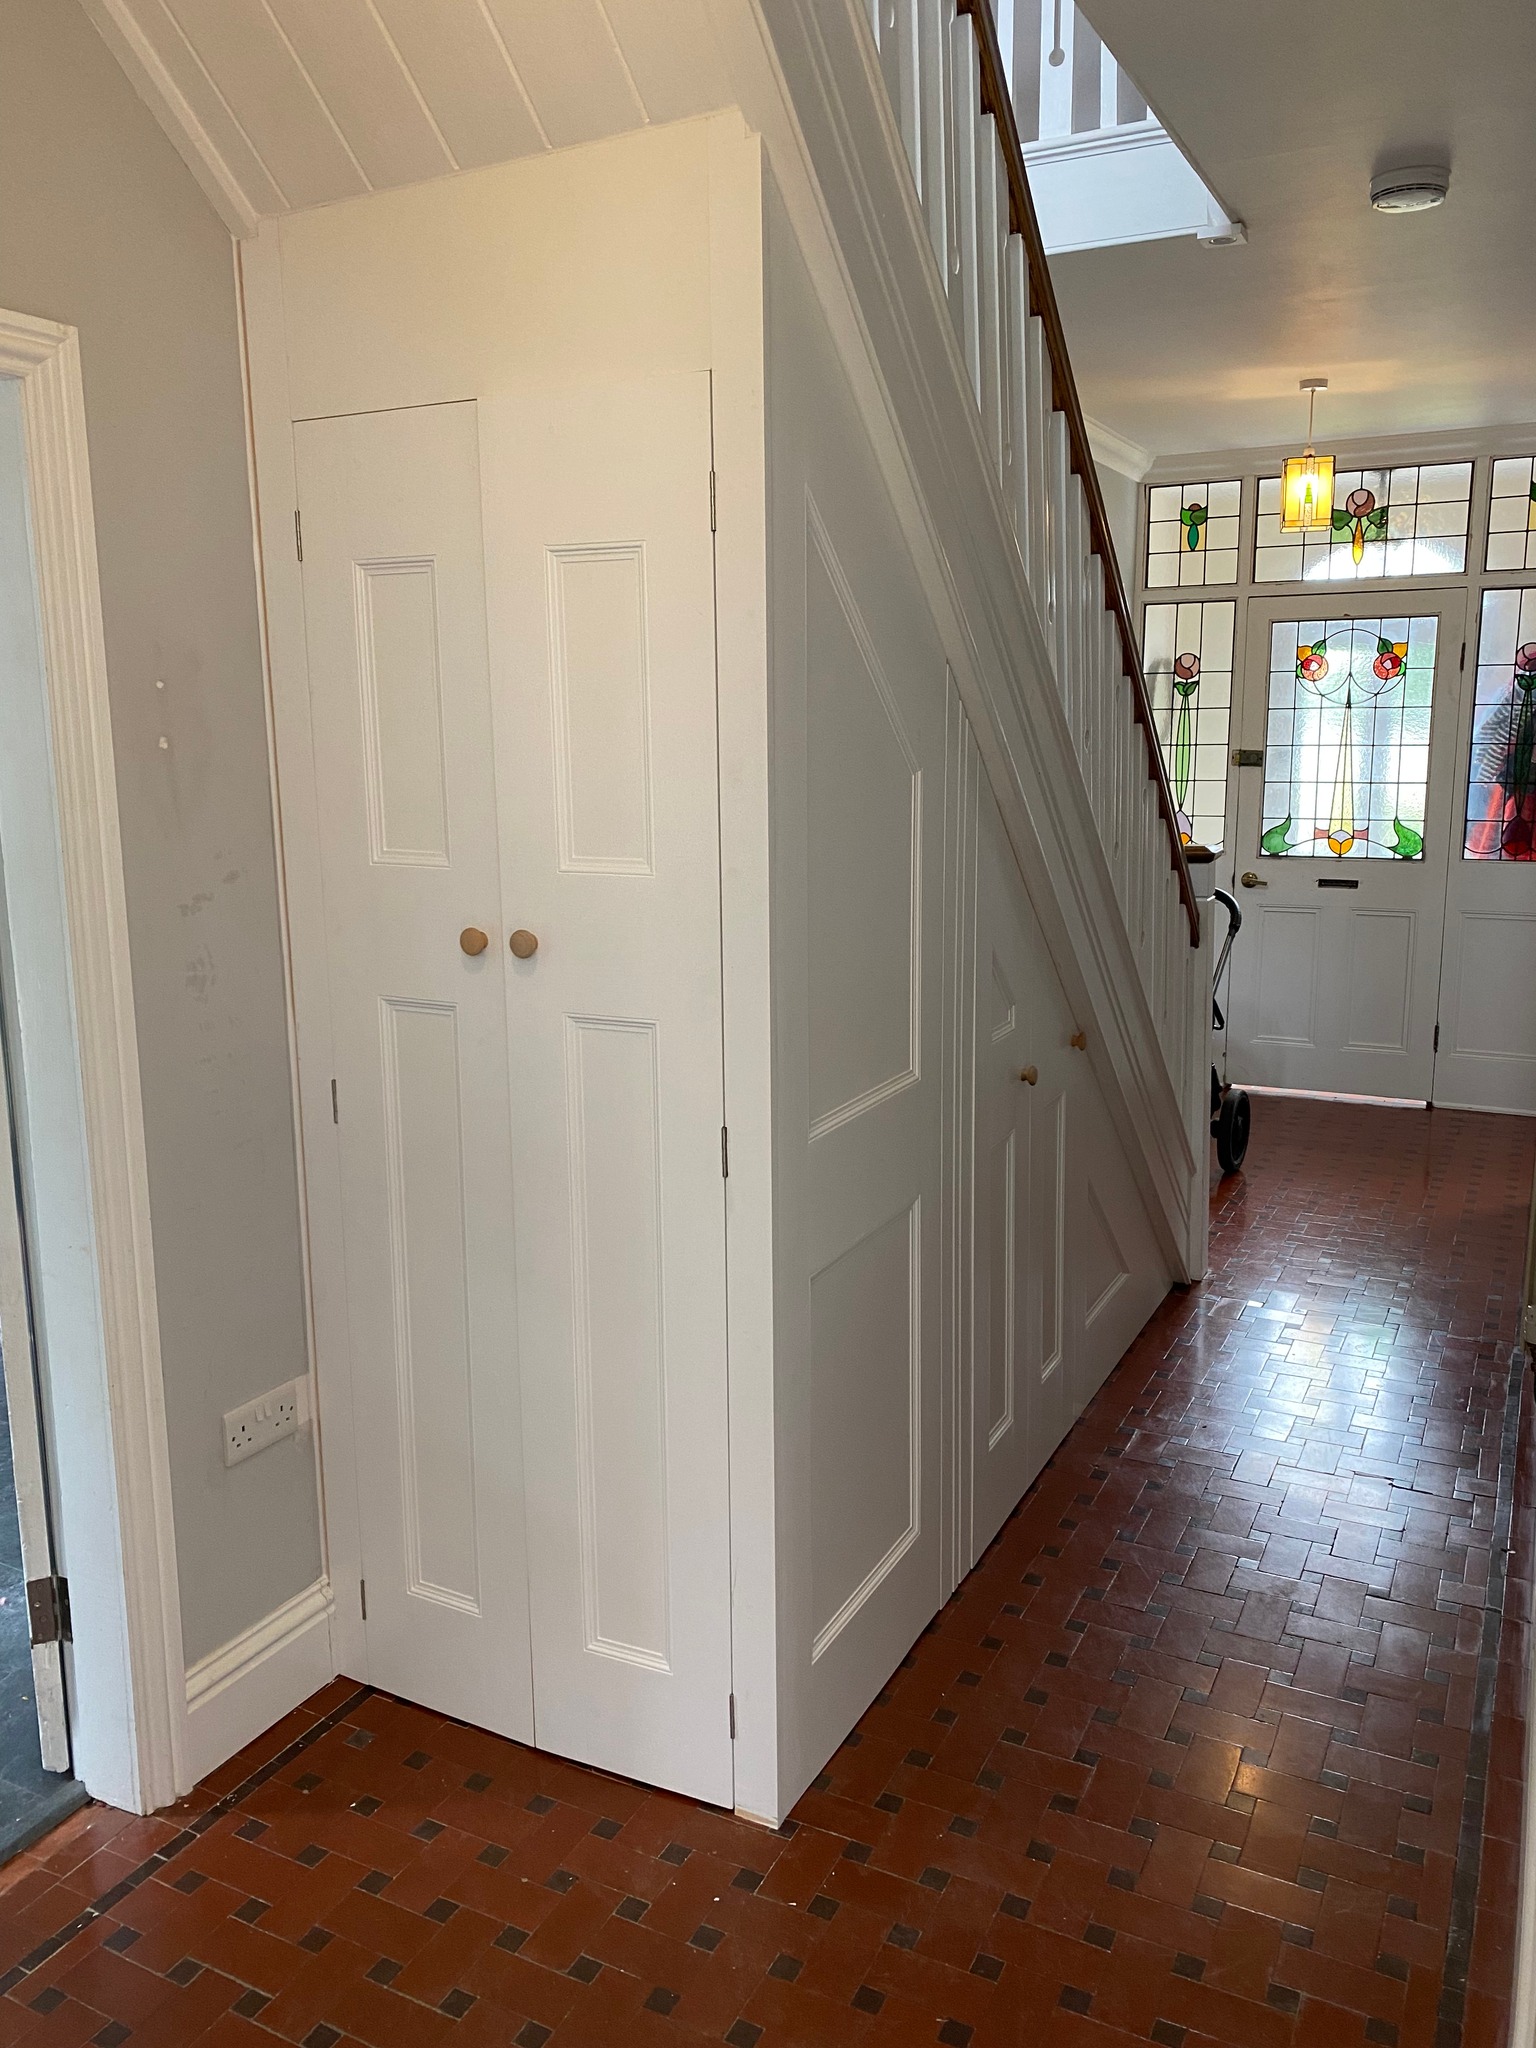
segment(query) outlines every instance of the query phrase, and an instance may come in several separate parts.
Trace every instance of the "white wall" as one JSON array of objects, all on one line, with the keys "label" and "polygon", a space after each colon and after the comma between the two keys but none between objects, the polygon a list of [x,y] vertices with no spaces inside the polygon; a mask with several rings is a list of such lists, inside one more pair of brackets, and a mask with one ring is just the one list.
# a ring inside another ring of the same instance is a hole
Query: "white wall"
[{"label": "white wall", "polygon": [[231,244],[196,184],[79,9],[56,0],[0,0],[0,306],[73,324],[80,330],[132,949],[186,1656],[193,1662],[313,1580],[321,1568],[314,1466],[308,1441],[299,1439],[229,1472],[221,1462],[223,1410],[307,1369],[291,1100]]}]

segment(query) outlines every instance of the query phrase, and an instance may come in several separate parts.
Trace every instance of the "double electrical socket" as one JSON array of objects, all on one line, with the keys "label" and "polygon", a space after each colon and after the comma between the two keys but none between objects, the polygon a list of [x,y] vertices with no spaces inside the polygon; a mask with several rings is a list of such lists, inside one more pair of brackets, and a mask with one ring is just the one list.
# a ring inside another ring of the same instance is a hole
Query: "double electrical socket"
[{"label": "double electrical socket", "polygon": [[230,1468],[274,1444],[296,1434],[309,1418],[308,1377],[286,1383],[223,1416],[224,1464]]}]

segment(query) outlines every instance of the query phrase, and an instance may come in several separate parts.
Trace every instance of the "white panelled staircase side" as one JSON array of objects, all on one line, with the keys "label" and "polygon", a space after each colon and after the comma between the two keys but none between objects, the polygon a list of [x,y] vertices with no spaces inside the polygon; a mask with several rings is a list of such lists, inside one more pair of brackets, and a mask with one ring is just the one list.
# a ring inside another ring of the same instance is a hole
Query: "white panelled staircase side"
[{"label": "white panelled staircase side", "polygon": [[[1203,1270],[1210,972],[1009,110],[991,16],[939,0],[883,0],[876,39],[864,0],[700,0],[737,111],[606,135],[269,219],[241,254],[310,1234],[335,1659],[342,1670],[598,1766],[779,1821],[995,1532],[1168,1287]],[[701,11],[657,0],[645,34],[687,39]]]}]

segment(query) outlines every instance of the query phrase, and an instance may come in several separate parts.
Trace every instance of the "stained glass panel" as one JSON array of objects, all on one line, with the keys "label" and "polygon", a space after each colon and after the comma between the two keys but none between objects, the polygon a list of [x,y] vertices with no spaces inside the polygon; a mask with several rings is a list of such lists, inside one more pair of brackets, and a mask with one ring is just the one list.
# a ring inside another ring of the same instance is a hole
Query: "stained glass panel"
[{"label": "stained glass panel", "polygon": [[1227,601],[1148,605],[1144,618],[1144,664],[1157,730],[1184,840],[1215,846],[1224,839],[1228,741],[1232,682],[1235,603]]},{"label": "stained glass panel", "polygon": [[1146,581],[1148,587],[1193,586],[1236,582],[1237,573],[1238,529],[1242,486],[1238,480],[1152,486],[1148,495],[1148,547]]},{"label": "stained glass panel", "polygon": [[1432,616],[1278,622],[1272,626],[1261,855],[1295,857],[1413,859],[1423,856],[1431,710],[1438,620]]},{"label": "stained glass panel", "polygon": [[1525,569],[1536,566],[1536,458],[1497,459],[1493,465],[1491,506],[1486,559],[1487,570]]},{"label": "stained glass panel", "polygon": [[1479,632],[1469,771],[1465,857],[1483,860],[1530,860],[1536,857],[1536,664],[1536,588],[1484,591]]},{"label": "stained glass panel", "polygon": [[1462,574],[1466,563],[1472,464],[1460,463],[1335,472],[1333,526],[1325,531],[1288,534],[1280,532],[1280,479],[1259,479],[1255,542],[1255,582],[1295,581],[1338,582],[1372,578]]}]

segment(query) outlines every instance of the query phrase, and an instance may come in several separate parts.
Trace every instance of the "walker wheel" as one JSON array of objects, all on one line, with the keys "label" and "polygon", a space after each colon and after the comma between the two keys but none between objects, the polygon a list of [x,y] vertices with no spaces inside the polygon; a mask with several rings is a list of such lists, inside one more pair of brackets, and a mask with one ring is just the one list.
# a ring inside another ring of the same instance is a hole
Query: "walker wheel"
[{"label": "walker wheel", "polygon": [[1242,1089],[1232,1089],[1223,1099],[1213,1127],[1219,1163],[1224,1174],[1241,1170],[1248,1146],[1250,1131],[1250,1098]]}]

